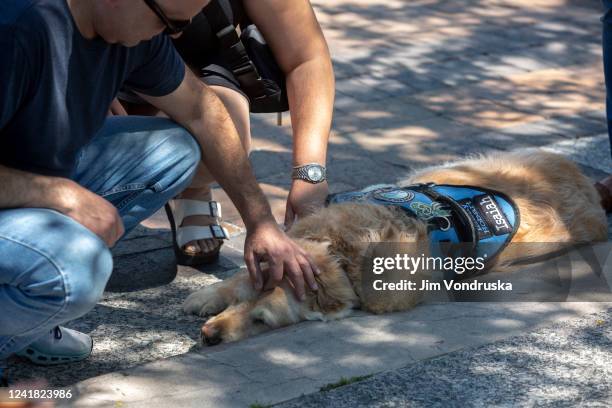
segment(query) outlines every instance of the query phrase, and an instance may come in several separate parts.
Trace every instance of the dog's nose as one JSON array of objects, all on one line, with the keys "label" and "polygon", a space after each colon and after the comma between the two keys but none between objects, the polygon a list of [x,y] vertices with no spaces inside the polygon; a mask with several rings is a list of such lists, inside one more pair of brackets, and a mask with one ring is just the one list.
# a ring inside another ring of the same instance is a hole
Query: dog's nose
[{"label": "dog's nose", "polygon": [[211,346],[218,344],[222,341],[219,330],[215,329],[212,325],[204,325],[201,330],[202,341],[207,345]]}]

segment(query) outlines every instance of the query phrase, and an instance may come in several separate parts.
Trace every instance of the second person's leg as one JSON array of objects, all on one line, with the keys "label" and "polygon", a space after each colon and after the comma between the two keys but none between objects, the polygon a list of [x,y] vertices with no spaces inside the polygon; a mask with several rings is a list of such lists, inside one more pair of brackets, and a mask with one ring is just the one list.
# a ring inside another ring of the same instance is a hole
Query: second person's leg
[{"label": "second person's leg", "polygon": [[[231,117],[241,139],[243,146],[248,155],[250,151],[251,140],[249,110],[249,103],[247,98],[236,90],[227,87],[212,85],[211,87],[223,102]],[[214,181],[213,177],[203,164],[200,164],[197,172],[192,182],[187,189],[180,194],[178,198],[208,201],[212,201],[211,185]],[[194,256],[210,254],[218,250],[223,241],[216,239],[202,239],[187,243],[181,250],[186,254]],[[185,218],[182,226],[204,226],[213,225],[215,222],[215,218],[207,215],[193,215]]]}]

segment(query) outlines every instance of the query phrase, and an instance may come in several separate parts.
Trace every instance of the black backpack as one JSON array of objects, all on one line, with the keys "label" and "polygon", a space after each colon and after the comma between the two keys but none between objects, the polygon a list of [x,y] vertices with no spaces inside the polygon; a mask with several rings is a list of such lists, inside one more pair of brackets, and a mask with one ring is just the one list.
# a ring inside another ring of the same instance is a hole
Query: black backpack
[{"label": "black backpack", "polygon": [[246,24],[239,37],[234,26],[217,0],[213,0],[201,11],[220,43],[220,51],[222,56],[228,64],[241,89],[248,97],[250,101],[250,112],[255,113],[278,113],[288,111],[289,108],[284,74],[278,65],[270,49],[260,32],[254,24]]}]

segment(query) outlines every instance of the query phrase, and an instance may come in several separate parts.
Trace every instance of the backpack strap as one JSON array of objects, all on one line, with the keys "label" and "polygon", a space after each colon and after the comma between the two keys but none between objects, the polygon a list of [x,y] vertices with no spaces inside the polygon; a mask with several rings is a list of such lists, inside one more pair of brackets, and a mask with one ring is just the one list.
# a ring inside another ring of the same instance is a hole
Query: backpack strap
[{"label": "backpack strap", "polygon": [[201,11],[206,17],[221,46],[221,52],[228,62],[231,70],[234,76],[238,81],[241,87],[247,95],[265,96],[265,88],[260,76],[250,58],[233,24],[229,19],[218,0],[211,0],[209,4]]}]

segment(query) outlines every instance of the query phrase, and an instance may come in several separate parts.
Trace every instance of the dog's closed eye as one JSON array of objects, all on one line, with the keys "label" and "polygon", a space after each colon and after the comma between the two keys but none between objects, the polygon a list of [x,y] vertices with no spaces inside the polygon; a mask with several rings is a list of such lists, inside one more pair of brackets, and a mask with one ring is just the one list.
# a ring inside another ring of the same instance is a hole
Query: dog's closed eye
[{"label": "dog's closed eye", "polygon": [[259,317],[253,317],[252,322],[256,325],[264,325],[266,324],[263,318]]},{"label": "dog's closed eye", "polygon": [[261,307],[254,309],[251,315],[251,320],[253,325],[260,327],[266,326],[271,328],[278,327],[275,320],[274,315],[268,310],[264,308]]}]

